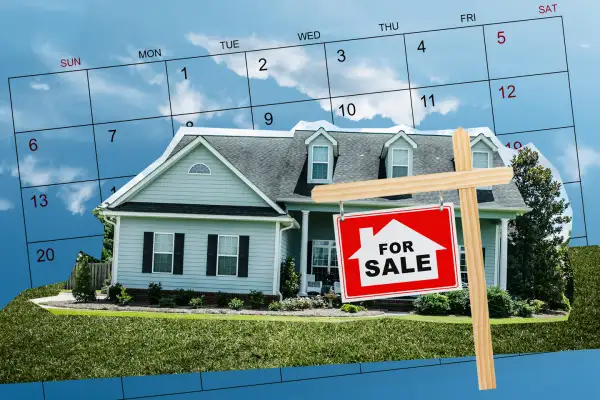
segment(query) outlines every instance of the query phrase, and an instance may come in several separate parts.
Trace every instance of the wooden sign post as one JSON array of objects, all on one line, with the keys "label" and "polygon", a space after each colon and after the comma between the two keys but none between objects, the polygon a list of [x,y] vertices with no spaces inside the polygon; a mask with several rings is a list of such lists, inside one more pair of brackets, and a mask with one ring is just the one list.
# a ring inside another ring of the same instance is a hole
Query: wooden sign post
[{"label": "wooden sign post", "polygon": [[337,184],[319,186],[313,189],[312,198],[316,203],[335,202],[396,195],[459,189],[459,193],[464,245],[465,249],[472,318],[478,380],[480,390],[496,389],[496,383],[487,298],[487,291],[484,270],[476,187],[506,184],[513,178],[513,167],[501,167],[472,170],[472,160],[469,136],[461,127],[453,133],[453,145],[455,168],[456,172],[451,172]]}]

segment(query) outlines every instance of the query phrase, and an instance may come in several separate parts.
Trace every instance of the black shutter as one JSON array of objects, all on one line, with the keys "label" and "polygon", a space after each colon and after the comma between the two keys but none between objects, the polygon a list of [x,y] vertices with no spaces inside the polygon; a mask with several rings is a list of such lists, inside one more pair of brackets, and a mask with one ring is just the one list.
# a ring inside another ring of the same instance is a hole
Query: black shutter
[{"label": "black shutter", "polygon": [[153,248],[154,234],[153,232],[144,232],[143,252],[142,269],[142,273],[152,273]]},{"label": "black shutter", "polygon": [[249,236],[240,236],[239,239],[238,265],[238,277],[248,277],[248,263],[249,241]]},{"label": "black shutter", "polygon": [[217,262],[217,253],[218,239],[218,235],[214,234],[208,234],[207,257],[206,275],[210,276],[216,276]]},{"label": "black shutter", "polygon": [[308,248],[307,249],[307,274],[312,274],[312,245],[313,241],[311,240],[309,240],[307,244]]},{"label": "black shutter", "polygon": [[484,269],[485,271],[485,248],[482,248],[483,259],[483,263]]},{"label": "black shutter", "polygon": [[173,274],[183,274],[184,245],[185,234],[181,233],[175,233],[174,248],[174,261]]}]

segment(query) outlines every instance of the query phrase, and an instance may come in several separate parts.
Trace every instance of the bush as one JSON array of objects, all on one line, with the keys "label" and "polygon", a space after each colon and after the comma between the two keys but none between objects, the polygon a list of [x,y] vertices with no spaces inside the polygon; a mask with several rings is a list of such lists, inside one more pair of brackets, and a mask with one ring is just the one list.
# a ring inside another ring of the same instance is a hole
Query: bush
[{"label": "bush", "polygon": [[300,297],[290,298],[286,299],[281,302],[281,306],[282,310],[287,311],[293,311],[309,309],[318,308],[322,308],[326,307],[326,300],[321,296],[316,296],[312,298],[306,297]]},{"label": "bush", "polygon": [[164,308],[174,308],[175,306],[175,301],[173,297],[171,296],[164,296],[166,297],[161,297],[159,300],[159,307]]},{"label": "bush", "polygon": [[550,310],[560,310],[569,312],[571,309],[570,303],[567,297],[563,294],[562,294],[560,300],[556,301],[550,301],[548,302],[548,306]]},{"label": "bush", "polygon": [[75,298],[78,302],[85,302],[85,303],[94,301],[96,298],[95,289],[92,284],[92,280],[90,268],[87,259],[88,258],[84,256],[80,258],[79,264],[76,267],[75,280],[75,284],[72,293]]},{"label": "bush", "polygon": [[415,310],[417,314],[426,315],[447,315],[450,310],[450,307],[448,297],[442,294],[438,293],[433,293],[420,296],[415,300],[413,304]]},{"label": "bush", "polygon": [[132,296],[128,294],[126,289],[123,285],[121,288],[121,292],[116,296],[117,298],[117,303],[120,305],[127,305],[133,298]]},{"label": "bush", "polygon": [[547,307],[545,302],[540,300],[535,299],[533,300],[529,300],[528,303],[531,307],[532,305],[535,314],[538,314]]},{"label": "bush", "polygon": [[119,302],[117,297],[121,292],[121,288],[124,286],[119,283],[116,283],[116,284],[109,287],[107,297],[111,302],[115,303]]},{"label": "bush", "polygon": [[507,291],[503,290],[496,286],[488,287],[487,292],[489,315],[492,318],[506,318],[510,317],[513,313],[513,302],[510,296]]},{"label": "bush", "polygon": [[513,313],[515,316],[527,318],[531,318],[533,315],[535,310],[534,306],[530,305],[527,301],[519,300],[515,300],[513,303]]},{"label": "bush", "polygon": [[295,270],[295,260],[291,257],[287,257],[286,261],[281,264],[281,285],[280,290],[284,298],[284,299],[296,297],[298,293],[300,288],[300,275]]},{"label": "bush", "polygon": [[241,299],[235,298],[233,298],[228,304],[229,308],[235,310],[240,310],[244,304],[244,303]]},{"label": "bush", "polygon": [[189,301],[189,305],[193,308],[196,309],[202,307],[204,302],[204,296],[202,295],[203,296],[193,298]]},{"label": "bush", "polygon": [[150,305],[158,304],[161,297],[162,285],[159,281],[159,283],[150,282],[148,286],[148,292],[147,290],[148,297],[148,301]]},{"label": "bush", "polygon": [[281,302],[277,301],[272,301],[268,306],[269,311],[280,311],[282,310],[282,306]]},{"label": "bush", "polygon": [[469,291],[465,287],[465,289],[453,291],[445,293],[448,299],[449,303],[449,313],[455,315],[462,315],[469,316],[471,315],[470,302]]},{"label": "bush", "polygon": [[344,304],[340,309],[341,311],[349,313],[356,313],[360,311],[360,307],[353,304]]},{"label": "bush", "polygon": [[256,309],[261,309],[264,304],[264,295],[262,291],[259,291],[251,290],[249,296],[249,300],[251,308]]},{"label": "bush", "polygon": [[108,290],[111,285],[111,278],[109,277],[106,279],[105,279],[101,288],[101,294],[107,295],[108,294]]},{"label": "bush", "polygon": [[226,294],[219,291],[216,296],[216,302],[218,307],[226,307],[228,304],[229,300],[229,296]]},{"label": "bush", "polygon": [[[336,308],[341,307],[342,305],[341,296],[338,296],[332,300],[332,306]],[[328,304],[327,299],[324,299],[325,302],[326,300],[326,304]]]},{"label": "bush", "polygon": [[178,306],[184,306],[188,305],[191,299],[195,297],[196,293],[193,291],[180,288],[175,291],[174,298],[175,304]]}]

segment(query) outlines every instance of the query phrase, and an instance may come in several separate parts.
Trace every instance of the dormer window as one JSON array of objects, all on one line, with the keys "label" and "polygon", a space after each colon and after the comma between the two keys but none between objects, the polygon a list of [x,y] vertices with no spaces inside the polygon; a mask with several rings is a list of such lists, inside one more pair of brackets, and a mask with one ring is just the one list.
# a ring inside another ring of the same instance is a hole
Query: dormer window
[{"label": "dormer window", "polygon": [[211,175],[211,171],[207,165],[202,163],[198,163],[191,166],[188,172],[189,174],[206,175]]},{"label": "dormer window", "polygon": [[321,145],[313,145],[312,148],[312,180],[315,181],[321,180],[325,181],[328,179],[329,163],[329,157],[330,147]]},{"label": "dormer window", "polygon": [[490,153],[486,151],[472,151],[472,168],[477,169],[486,168],[490,168]]},{"label": "dormer window", "polygon": [[[492,168],[494,152],[498,151],[496,144],[482,133],[480,133],[476,138],[471,141],[472,168],[475,169]],[[480,190],[492,190],[492,186],[486,186],[484,187],[476,187]]]},{"label": "dormer window", "polygon": [[400,177],[404,177],[409,175],[409,149],[399,148],[392,148],[391,170],[392,174],[391,175],[392,178]]}]

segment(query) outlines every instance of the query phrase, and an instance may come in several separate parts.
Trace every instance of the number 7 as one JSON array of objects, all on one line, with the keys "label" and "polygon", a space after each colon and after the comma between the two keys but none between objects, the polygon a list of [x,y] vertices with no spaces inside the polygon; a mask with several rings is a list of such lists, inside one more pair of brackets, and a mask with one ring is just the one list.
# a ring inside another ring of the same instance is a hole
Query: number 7
[{"label": "number 7", "polygon": [[506,41],[506,37],[504,35],[504,31],[498,31],[497,36],[499,45],[500,44],[504,44]]},{"label": "number 7", "polygon": [[111,133],[112,133],[111,140],[111,142],[114,142],[114,137],[116,133],[116,129],[112,129],[108,131]]}]

